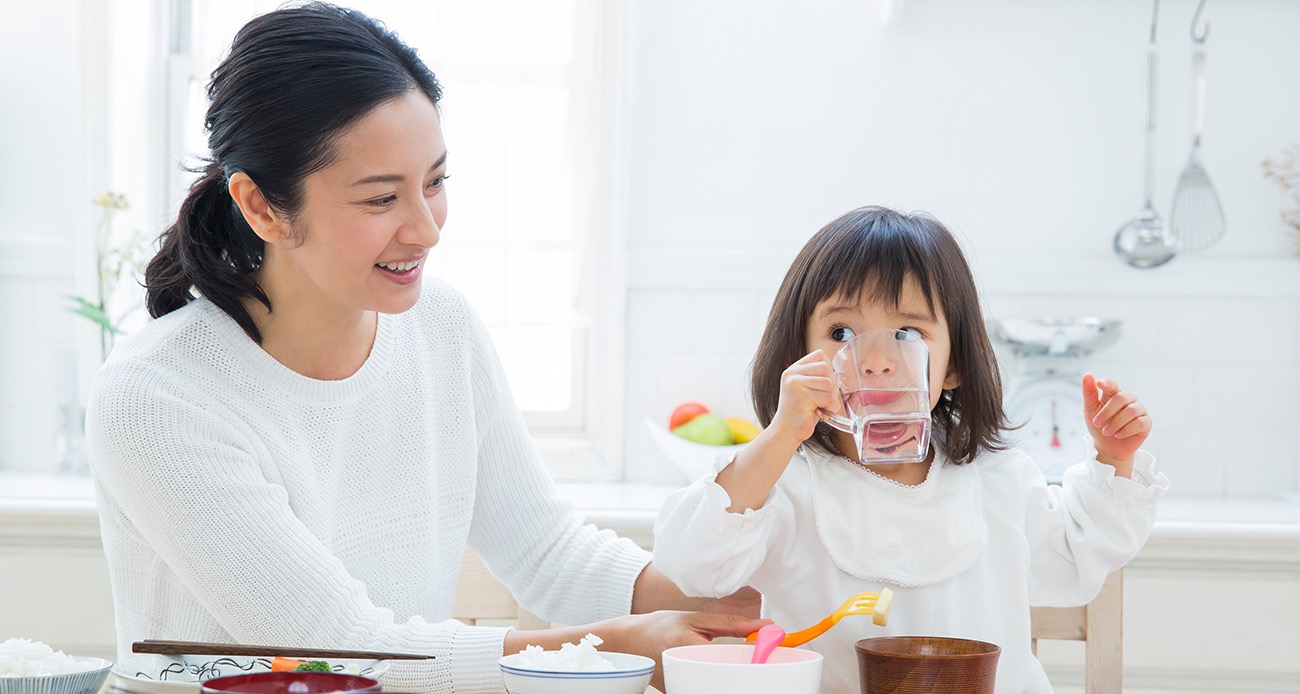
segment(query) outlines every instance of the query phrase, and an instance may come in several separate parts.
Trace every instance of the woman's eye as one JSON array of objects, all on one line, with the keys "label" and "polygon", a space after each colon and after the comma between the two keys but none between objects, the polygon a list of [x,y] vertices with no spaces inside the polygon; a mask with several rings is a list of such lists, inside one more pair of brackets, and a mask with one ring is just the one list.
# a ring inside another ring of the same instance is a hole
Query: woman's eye
[{"label": "woman's eye", "polygon": [[450,178],[450,174],[444,174],[433,179],[427,184],[426,188],[430,190],[436,190],[442,188],[446,180]]},{"label": "woman's eye", "polygon": [[846,342],[852,339],[855,335],[854,331],[850,328],[843,326],[837,326],[830,331],[830,335],[832,339],[838,342]]},{"label": "woman's eye", "polygon": [[397,196],[394,193],[380,198],[367,201],[365,204],[376,207],[385,207],[389,206],[395,201]]}]

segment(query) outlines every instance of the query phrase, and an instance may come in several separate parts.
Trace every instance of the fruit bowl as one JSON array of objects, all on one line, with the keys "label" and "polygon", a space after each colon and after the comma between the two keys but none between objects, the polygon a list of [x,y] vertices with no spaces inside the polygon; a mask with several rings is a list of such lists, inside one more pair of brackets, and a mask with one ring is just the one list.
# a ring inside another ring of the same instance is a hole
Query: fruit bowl
[{"label": "fruit bowl", "polygon": [[679,437],[662,425],[647,419],[645,424],[656,444],[682,474],[691,482],[712,472],[714,462],[720,455],[730,459],[747,444],[719,445],[711,445],[698,443]]}]

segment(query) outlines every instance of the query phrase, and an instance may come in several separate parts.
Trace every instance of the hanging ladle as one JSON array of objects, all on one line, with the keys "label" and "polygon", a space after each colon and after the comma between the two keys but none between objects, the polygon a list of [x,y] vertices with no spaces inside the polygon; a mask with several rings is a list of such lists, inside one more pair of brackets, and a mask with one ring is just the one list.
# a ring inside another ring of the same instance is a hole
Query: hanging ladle
[{"label": "hanging ladle", "polygon": [[1159,0],[1154,0],[1150,36],[1147,53],[1148,57],[1148,91],[1144,188],[1145,204],[1133,217],[1116,232],[1113,245],[1117,255],[1132,266],[1140,268],[1153,268],[1168,262],[1176,254],[1176,241],[1165,229],[1164,221],[1152,205],[1153,164],[1155,144],[1156,56],[1156,38]]}]

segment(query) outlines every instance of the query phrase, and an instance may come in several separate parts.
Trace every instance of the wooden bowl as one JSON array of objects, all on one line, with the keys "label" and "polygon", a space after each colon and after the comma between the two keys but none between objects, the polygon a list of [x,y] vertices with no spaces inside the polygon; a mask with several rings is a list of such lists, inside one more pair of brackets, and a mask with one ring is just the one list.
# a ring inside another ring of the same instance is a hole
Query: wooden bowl
[{"label": "wooden bowl", "polygon": [[913,636],[866,638],[855,643],[858,661],[862,694],[993,694],[997,662],[1002,648],[994,644],[959,638]]}]

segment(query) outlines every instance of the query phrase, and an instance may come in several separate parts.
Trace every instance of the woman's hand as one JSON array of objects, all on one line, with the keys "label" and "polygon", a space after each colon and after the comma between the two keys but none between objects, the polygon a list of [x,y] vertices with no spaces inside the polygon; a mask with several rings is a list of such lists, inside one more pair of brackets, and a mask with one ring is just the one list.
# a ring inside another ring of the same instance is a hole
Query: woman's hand
[{"label": "woman's hand", "polygon": [[783,371],[777,410],[769,427],[774,436],[782,437],[795,448],[811,437],[820,419],[820,410],[837,412],[841,409],[834,372],[830,359],[822,350],[814,350]]},{"label": "woman's hand", "polygon": [[1113,379],[1098,379],[1090,373],[1084,375],[1082,380],[1085,421],[1097,449],[1099,462],[1113,466],[1118,477],[1131,478],[1134,455],[1148,436],[1152,428],[1152,423],[1145,406],[1130,392],[1121,389]]},{"label": "woman's hand", "polygon": [[615,618],[592,626],[592,631],[605,640],[600,650],[633,653],[653,658],[657,665],[651,684],[660,691],[664,691],[664,678],[661,657],[662,651],[677,646],[709,643],[717,637],[731,637],[744,638],[772,620],[755,619],[733,615],[701,612],[660,611],[647,614]]}]

